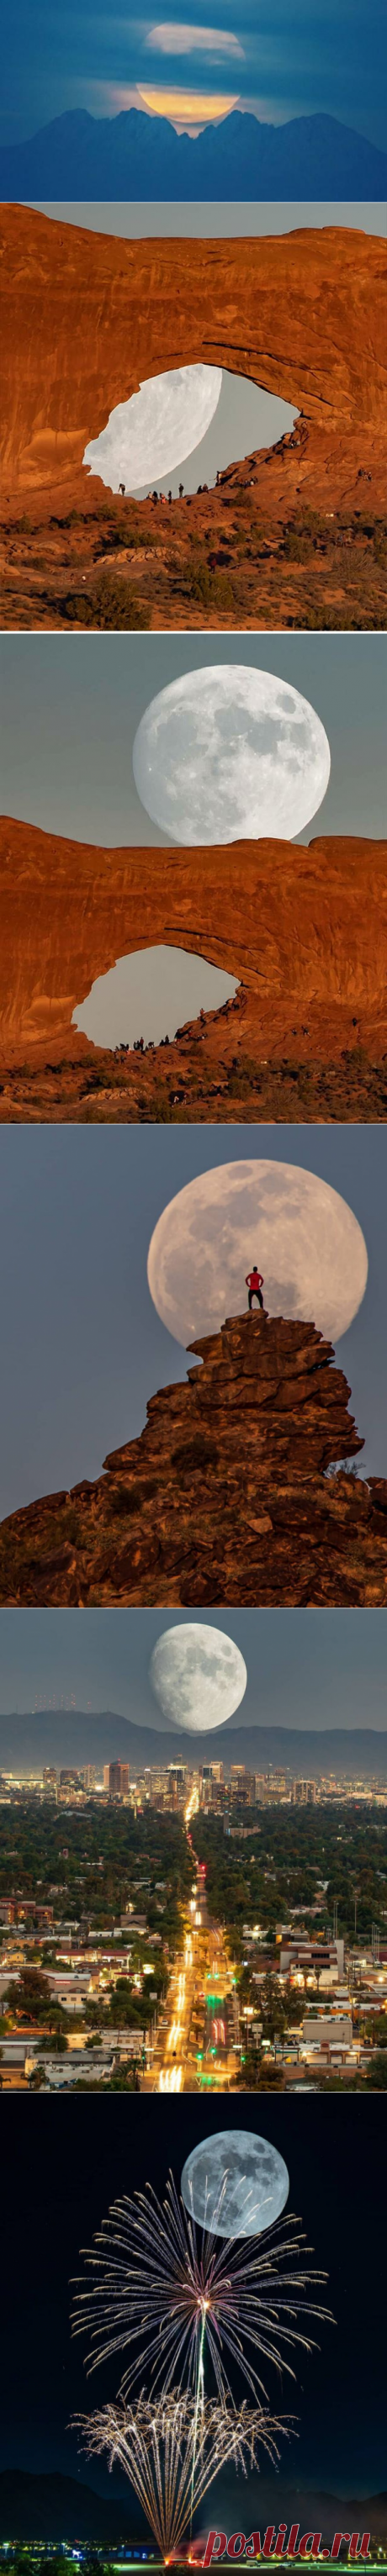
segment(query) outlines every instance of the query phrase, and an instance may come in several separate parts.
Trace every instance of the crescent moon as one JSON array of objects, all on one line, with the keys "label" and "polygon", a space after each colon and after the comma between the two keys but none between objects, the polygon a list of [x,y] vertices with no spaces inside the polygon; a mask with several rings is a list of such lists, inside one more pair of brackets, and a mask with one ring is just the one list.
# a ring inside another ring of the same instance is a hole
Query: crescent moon
[{"label": "crescent moon", "polygon": [[162,1212],[151,1238],[148,1256],[148,1281],[153,1302],[168,1331],[185,1347],[198,1335],[217,1331],[228,1315],[243,1313],[247,1306],[246,1274],[256,1260],[264,1279],[264,1299],[270,1314],[311,1321],[334,1342],[347,1331],[364,1297],[369,1265],[364,1234],[350,1206],[336,1190],[311,1171],[289,1163],[259,1158],[221,1164],[203,1173],[180,1190]]},{"label": "crescent moon", "polygon": [[174,842],[185,845],[227,844],[244,837],[295,837],[315,813],[329,784],[330,750],[324,726],[311,705],[290,683],[269,672],[249,666],[227,663],[196,668],[168,685],[147,706],[136,733],[133,750],[133,770],[138,793],[147,813]]}]

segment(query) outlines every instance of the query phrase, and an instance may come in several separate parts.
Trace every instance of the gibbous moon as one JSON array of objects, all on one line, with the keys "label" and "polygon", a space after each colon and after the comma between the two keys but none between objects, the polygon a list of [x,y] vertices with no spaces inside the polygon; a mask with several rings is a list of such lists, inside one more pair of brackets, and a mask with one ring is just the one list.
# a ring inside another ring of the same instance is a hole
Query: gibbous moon
[{"label": "gibbous moon", "polygon": [[227,1317],[244,1312],[248,1305],[246,1275],[256,1261],[264,1279],[264,1303],[270,1314],[312,1322],[334,1342],[348,1329],[363,1299],[369,1264],[363,1232],[351,1208],[336,1190],[312,1172],[290,1163],[257,1159],[220,1164],[193,1179],[166,1206],[152,1234],[148,1257],[148,1281],[154,1304],[169,1332],[185,1347],[197,1336],[218,1330]]},{"label": "gibbous moon", "polygon": [[199,364],[170,370],[141,383],[139,391],[111,412],[107,425],[96,440],[88,443],[82,460],[110,489],[118,491],[121,481],[129,493],[142,488],[148,481],[157,480],[187,458],[201,441],[216,412],[222,384],[222,369]]},{"label": "gibbous moon", "polygon": [[261,669],[230,663],[198,667],[167,686],[149,703],[140,722],[133,746],[133,770],[138,793],[149,816],[173,841],[185,845],[228,844],[239,838],[280,836],[289,839],[301,831],[320,806],[330,775],[330,750],[324,727],[309,702],[287,681]]},{"label": "gibbous moon", "polygon": [[246,1689],[247,1671],[243,1656],[231,1637],[207,1625],[187,1622],[165,1631],[156,1642],[149,1667],[152,1686],[166,1718],[181,1729],[196,1734],[222,1725],[239,1706]]},{"label": "gibbous moon", "polygon": [[224,2238],[253,2237],[271,2227],[281,2214],[288,2197],[289,2175],[283,2158],[269,2141],[253,2133],[231,2130],[214,2134],[193,2150],[186,2160],[181,2177],[181,2189],[184,2205],[200,2226]]}]

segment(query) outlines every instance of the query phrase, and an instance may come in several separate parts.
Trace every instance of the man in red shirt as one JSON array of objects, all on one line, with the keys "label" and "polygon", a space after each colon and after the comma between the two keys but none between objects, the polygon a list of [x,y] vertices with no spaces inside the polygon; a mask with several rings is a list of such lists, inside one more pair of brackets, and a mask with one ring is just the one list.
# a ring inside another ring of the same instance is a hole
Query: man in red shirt
[{"label": "man in red shirt", "polygon": [[264,1312],[263,1305],[262,1289],[264,1284],[263,1278],[255,1264],[246,1278],[246,1284],[248,1287],[248,1299],[249,1311],[252,1312],[253,1298],[256,1296],[260,1309]]}]

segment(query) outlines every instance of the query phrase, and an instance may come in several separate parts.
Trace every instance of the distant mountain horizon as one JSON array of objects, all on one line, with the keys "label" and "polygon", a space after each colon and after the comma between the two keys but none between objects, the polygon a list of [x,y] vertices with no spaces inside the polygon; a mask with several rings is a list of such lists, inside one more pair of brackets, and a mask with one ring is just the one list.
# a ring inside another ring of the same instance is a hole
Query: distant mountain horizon
[{"label": "distant mountain horizon", "polygon": [[86,110],[67,111],[24,141],[0,148],[0,191],[3,198],[29,203],[30,198],[44,199],[156,200],[165,197],[171,201],[265,200],[361,200],[383,199],[387,191],[387,155],[354,130],[325,114],[295,117],[278,126],[260,122],[255,115],[235,109],[218,125],[209,125],[196,137],[178,133],[168,119],[133,107],[113,117],[95,118]]},{"label": "distant mountain horizon", "polygon": [[[35,2473],[15,2468],[0,2472],[0,2539],[35,2542],[58,2541],[118,2543],[122,2540],[150,2538],[133,2496],[131,2504],[99,2494],[87,2483],[57,2471]],[[344,2509],[351,2528],[369,2528],[381,2540],[387,2532],[387,2492],[363,2498],[338,2497],[331,2491],[303,2482],[292,2484],[273,2471],[271,2478],[264,2475],[259,2478],[260,2525],[264,2528],[270,2516],[301,2524],[306,2514],[317,2527],[320,2519],[323,2536],[330,2540],[341,2522]]]},{"label": "distant mountain horizon", "polygon": [[18,1776],[45,1765],[80,1768],[88,1762],[100,1767],[109,1760],[129,1758],[134,1768],[182,1760],[197,1768],[200,1760],[243,1760],[248,1768],[258,1771],[285,1765],[293,1774],[317,1779],[331,1770],[339,1777],[387,1777],[387,1730],[330,1727],[323,1729],[228,1724],[195,1736],[176,1729],[164,1730],[142,1725],[111,1711],[70,1710],[45,1710],[0,1716],[0,1770],[12,1771]]}]

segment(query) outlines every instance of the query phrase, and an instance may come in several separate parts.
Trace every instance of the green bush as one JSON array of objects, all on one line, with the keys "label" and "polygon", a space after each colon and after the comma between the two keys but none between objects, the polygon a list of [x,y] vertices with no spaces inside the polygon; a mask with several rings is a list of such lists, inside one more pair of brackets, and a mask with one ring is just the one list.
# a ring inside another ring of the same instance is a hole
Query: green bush
[{"label": "green bush", "polygon": [[149,628],[151,614],[141,604],[131,584],[113,573],[104,572],[91,591],[84,590],[80,595],[70,592],[62,602],[63,613],[70,622],[102,630],[143,630]]},{"label": "green bush", "polygon": [[233,593],[232,586],[227,574],[220,572],[211,573],[206,561],[202,559],[193,567],[187,566],[185,576],[190,597],[204,608],[217,607],[226,610],[233,606]]}]

